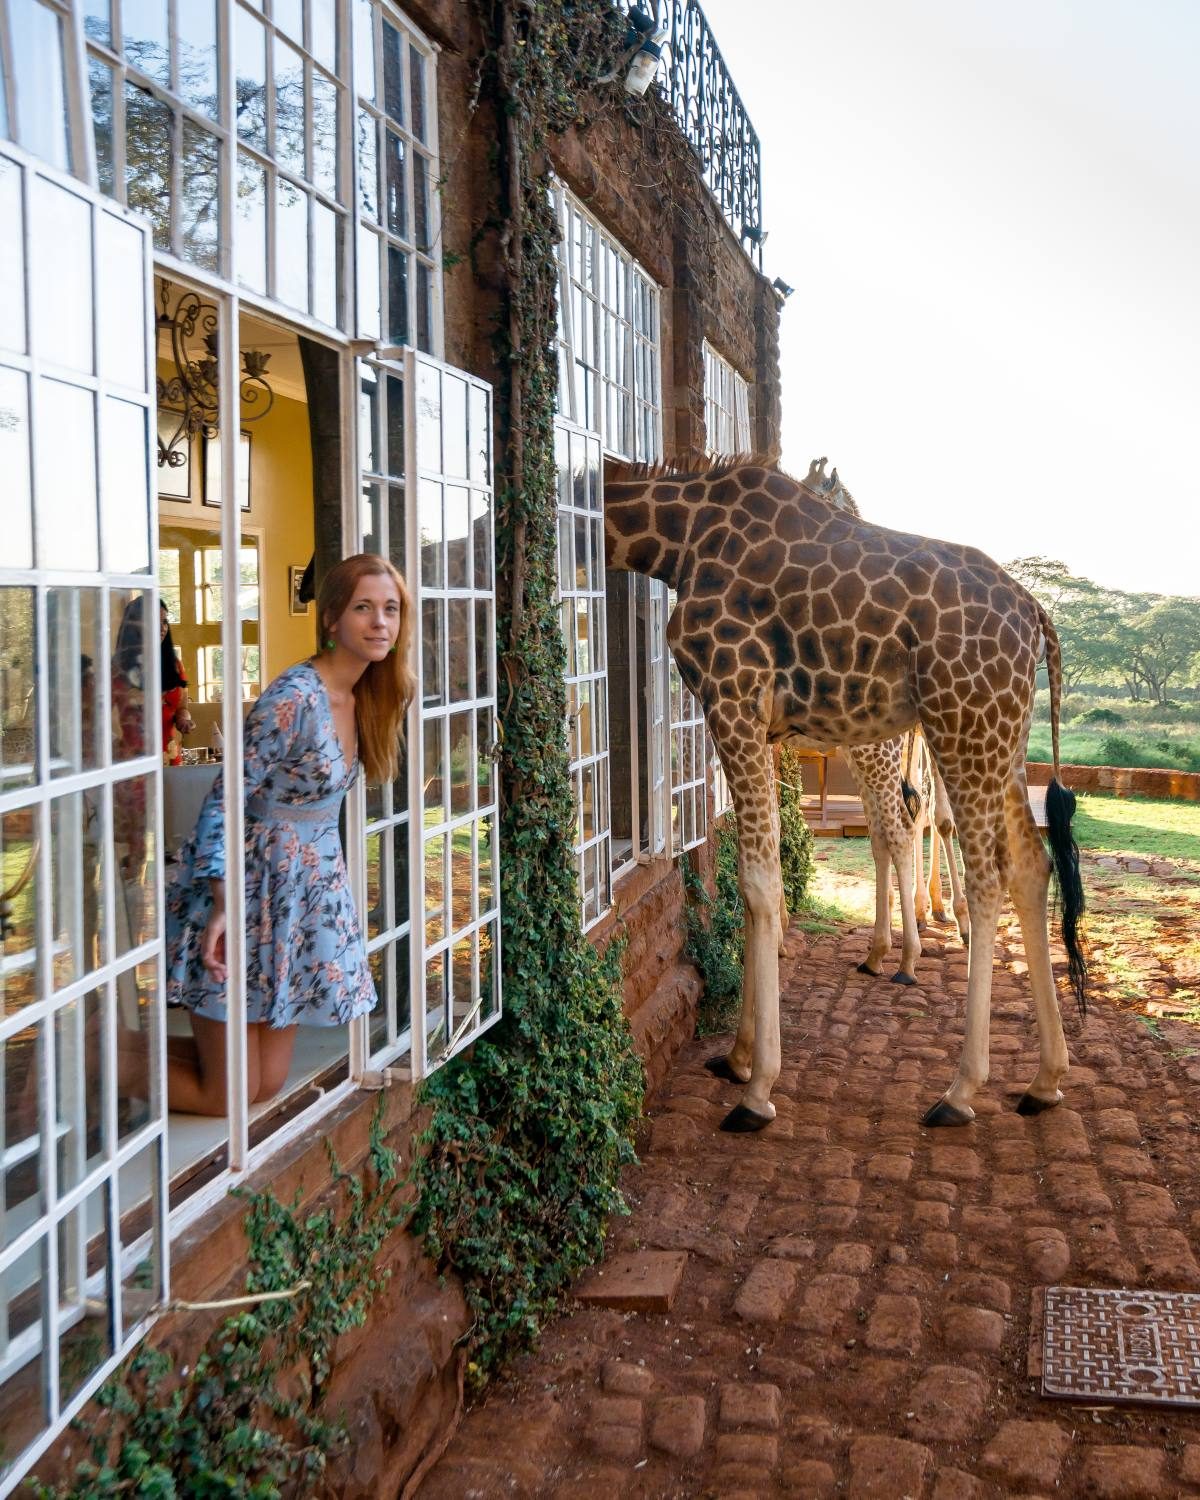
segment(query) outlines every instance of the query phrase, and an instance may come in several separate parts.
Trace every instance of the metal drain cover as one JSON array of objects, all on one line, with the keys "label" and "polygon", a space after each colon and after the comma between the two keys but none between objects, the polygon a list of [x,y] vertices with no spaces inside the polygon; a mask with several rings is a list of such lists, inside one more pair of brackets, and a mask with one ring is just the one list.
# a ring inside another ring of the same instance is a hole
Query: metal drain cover
[{"label": "metal drain cover", "polygon": [[1042,1394],[1048,1396],[1079,1400],[1200,1406],[1200,1294],[1049,1286],[1045,1291],[1043,1347]]}]

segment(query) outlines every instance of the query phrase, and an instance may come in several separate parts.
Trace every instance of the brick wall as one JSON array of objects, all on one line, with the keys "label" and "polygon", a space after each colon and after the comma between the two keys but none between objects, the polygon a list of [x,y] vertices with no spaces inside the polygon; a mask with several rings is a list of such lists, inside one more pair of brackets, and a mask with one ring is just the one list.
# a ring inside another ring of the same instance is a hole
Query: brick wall
[{"label": "brick wall", "polygon": [[[1068,764],[1061,766],[1063,783],[1073,790],[1083,792],[1111,792],[1121,796],[1139,796],[1200,802],[1200,774],[1166,769],[1086,766]],[[1027,766],[1028,784],[1040,786],[1049,784],[1053,768],[1050,763],[1028,762]]]}]

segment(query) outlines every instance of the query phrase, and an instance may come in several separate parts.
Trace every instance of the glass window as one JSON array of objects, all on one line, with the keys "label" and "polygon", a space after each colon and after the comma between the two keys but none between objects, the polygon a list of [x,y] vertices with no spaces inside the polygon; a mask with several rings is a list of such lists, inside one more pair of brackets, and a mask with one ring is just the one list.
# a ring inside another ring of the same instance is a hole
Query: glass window
[{"label": "glass window", "polygon": [[13,98],[11,109],[13,134],[20,145],[37,157],[62,170],[72,169],[64,74],[63,24],[58,12],[36,0],[8,0],[12,64]]},{"label": "glass window", "polygon": [[[434,352],[440,340],[438,233],[437,164],[425,127],[427,81],[432,79],[432,63],[416,34],[382,9],[377,0],[358,0],[355,12],[355,41],[359,91],[356,132],[360,224],[385,238],[387,271],[381,282],[378,262],[360,256],[359,334]],[[360,230],[360,251],[369,251],[370,239]]]},{"label": "glass window", "polygon": [[742,454],[751,452],[748,383],[732,365],[724,359],[705,341],[703,347],[704,369],[704,389],[707,451],[716,454]]}]

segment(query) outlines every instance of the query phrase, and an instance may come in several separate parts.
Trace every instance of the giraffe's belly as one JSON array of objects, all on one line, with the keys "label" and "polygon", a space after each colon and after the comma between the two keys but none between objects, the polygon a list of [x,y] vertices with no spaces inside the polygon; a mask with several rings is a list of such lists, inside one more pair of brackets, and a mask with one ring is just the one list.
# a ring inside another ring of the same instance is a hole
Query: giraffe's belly
[{"label": "giraffe's belly", "polygon": [[773,717],[767,737],[773,742],[785,741],[796,748],[829,751],[842,746],[867,745],[898,736],[919,723],[914,705],[903,701],[867,715],[861,711],[838,711],[835,707],[818,710],[798,710],[794,707]]}]

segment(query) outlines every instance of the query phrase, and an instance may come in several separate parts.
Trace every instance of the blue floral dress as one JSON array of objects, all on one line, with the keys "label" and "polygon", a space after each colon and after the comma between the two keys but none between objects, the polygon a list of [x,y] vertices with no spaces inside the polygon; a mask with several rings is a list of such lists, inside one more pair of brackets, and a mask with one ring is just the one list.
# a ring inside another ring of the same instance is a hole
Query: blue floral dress
[{"label": "blue floral dress", "polygon": [[[337,825],[343,799],[358,774],[358,760],[346,765],[323,681],[310,663],[291,666],[271,683],[247,716],[244,733],[247,1019],[280,1028],[292,1025],[340,1025],[374,1007],[376,995],[349,886]],[[202,807],[194,833],[180,851],[178,865],[166,891],[167,1000],[220,1022],[226,1019],[225,985],[214,981],[200,962],[202,936],[212,911],[211,880],[226,875],[222,776],[218,776]]]}]

